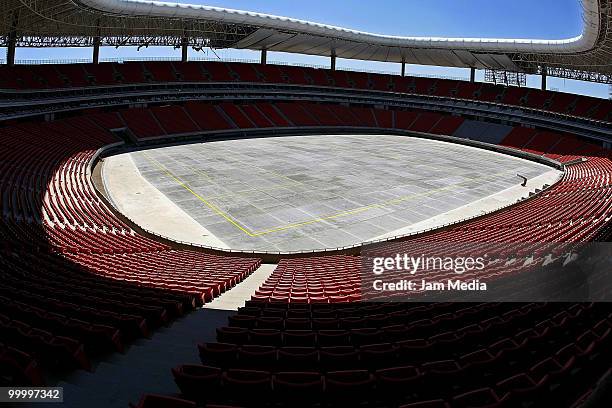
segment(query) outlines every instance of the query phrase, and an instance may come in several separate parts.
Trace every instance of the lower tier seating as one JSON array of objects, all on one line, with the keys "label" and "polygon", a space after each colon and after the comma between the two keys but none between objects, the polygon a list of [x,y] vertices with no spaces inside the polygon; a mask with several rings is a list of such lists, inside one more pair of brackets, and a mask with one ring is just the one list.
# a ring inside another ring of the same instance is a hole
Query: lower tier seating
[{"label": "lower tier seating", "polygon": [[[43,384],[48,370],[91,369],[92,358],[109,351],[122,352],[126,344],[232,288],[260,266],[261,259],[236,256],[224,256],[174,249],[136,231],[99,197],[93,184],[90,163],[99,148],[119,141],[109,130],[128,126],[142,140],[172,132],[233,129],[248,121],[252,126],[330,126],[395,127],[444,134],[457,128],[463,119],[418,111],[399,111],[308,103],[255,103],[233,108],[192,101],[184,106],[107,112],[93,111],[81,116],[44,123],[14,123],[0,128],[0,298],[0,367],[3,385]],[[203,362],[208,368],[177,368],[177,379],[212,368],[219,381],[211,395],[248,395],[243,386],[254,383],[253,392],[273,393],[273,400],[282,402],[287,394],[306,387],[325,400],[336,401],[339,395],[364,395],[360,390],[378,390],[379,379],[387,375],[378,371],[405,366],[371,364],[398,355],[398,341],[412,340],[401,327],[393,341],[382,326],[347,327],[338,320],[339,303],[351,304],[362,298],[355,256],[285,260],[254,295],[254,303],[286,305],[307,307],[311,318],[278,316],[232,325],[244,317],[237,317],[228,328],[219,330],[219,343],[234,344],[238,364]],[[398,250],[428,244],[427,238],[455,242],[490,240],[502,242],[542,241],[546,242],[587,241],[599,238],[610,222],[610,153],[569,135],[558,135],[565,143],[556,142],[550,133],[517,130],[519,135],[506,138],[504,145],[568,161],[585,156],[588,161],[568,167],[563,180],[543,195],[492,215],[417,239],[395,243]],[[512,400],[503,389],[504,380],[523,374],[541,391],[567,380],[565,367],[583,370],[585,381],[598,376],[604,367],[594,369],[581,363],[599,355],[599,345],[608,341],[609,316],[586,309],[590,317],[581,325],[550,329],[552,342],[533,364],[509,373],[507,378],[484,378],[467,386],[458,385],[440,395],[424,394],[403,397],[398,403],[416,403],[426,398],[442,399],[442,404],[457,404],[481,397],[499,403]],[[490,349],[495,339],[482,336],[479,349],[443,354],[460,378],[472,370],[470,353],[478,353],[488,361],[505,355]],[[468,334],[469,330],[453,335],[448,327],[438,337],[428,330],[410,332],[436,350],[439,344]],[[438,370],[417,361],[404,361],[420,380]],[[358,362],[350,371],[340,364],[325,366],[329,353]],[[260,352],[269,358],[270,367],[242,363]],[[314,320],[314,305],[321,303],[332,311],[330,316]],[[296,373],[290,366],[302,358],[313,364]],[[575,347],[563,350],[558,338],[575,341]],[[535,323],[514,328],[540,332]],[[185,388],[185,395],[200,402],[202,397]],[[490,327],[482,319],[464,324]],[[519,345],[513,330],[502,333]],[[543,382],[539,369],[548,371],[548,379]],[[167,115],[174,115],[181,120],[173,124]],[[568,307],[567,313],[587,313]],[[544,306],[547,320],[553,311]]]},{"label": "lower tier seating", "polygon": [[184,399],[208,406],[219,403],[241,406],[269,406],[288,404],[295,406],[348,406],[423,407],[427,406],[466,407],[570,406],[584,395],[611,367],[612,315],[605,304],[515,304],[509,303],[408,305],[400,303],[313,305],[251,301],[235,315],[229,318],[229,326],[218,330],[218,343],[201,343],[199,349],[202,365],[184,365],[173,368],[172,373]]},{"label": "lower tier seating", "polygon": [[152,330],[197,307],[235,286],[259,266],[260,260],[255,258],[225,257],[198,252],[174,250],[136,232],[116,215],[97,194],[93,185],[90,164],[97,149],[117,140],[102,124],[116,125],[93,115],[42,124],[21,124],[0,129],[1,204],[0,235],[0,324],[2,347],[0,365],[3,385],[43,385],[46,372],[78,368],[91,370],[91,357],[110,351],[123,351],[126,343],[136,338],[149,335]]},{"label": "lower tier seating", "polygon": [[[594,384],[612,368],[612,314],[606,304],[527,303],[432,304],[366,303],[360,278],[361,261],[358,257],[342,255],[283,260],[239,312],[229,317],[228,325],[217,329],[217,341],[198,345],[202,365],[180,365],[171,369],[181,397],[144,396],[140,406],[147,407],[147,398],[154,398],[162,404],[194,404],[198,406],[315,406],[462,407],[572,406],[586,399]],[[496,254],[506,260],[527,255],[505,251],[504,244],[527,242],[580,242],[596,240],[608,233],[612,208],[612,165],[609,152],[569,135],[558,135],[517,127],[502,144],[566,162],[585,156],[586,161],[568,166],[562,180],[542,195],[486,217],[416,238],[388,244],[391,252],[417,253],[435,242],[446,242],[445,250],[466,242],[500,242]],[[290,118],[306,124],[305,112],[321,124],[361,122],[365,111],[342,106],[272,106]],[[430,131],[456,128],[455,119],[405,111],[392,112],[389,123],[409,129],[416,123]],[[544,252],[532,259],[535,264],[544,262]],[[520,261],[514,272],[525,272]],[[373,110],[376,123],[379,111]]]}]

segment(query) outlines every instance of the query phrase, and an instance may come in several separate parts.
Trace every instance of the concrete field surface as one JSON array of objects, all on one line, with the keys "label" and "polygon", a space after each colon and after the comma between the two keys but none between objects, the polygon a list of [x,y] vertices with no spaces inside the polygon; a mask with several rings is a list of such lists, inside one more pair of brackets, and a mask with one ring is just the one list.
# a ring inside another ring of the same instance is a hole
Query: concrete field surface
[{"label": "concrete field surface", "polygon": [[[505,191],[517,190],[513,200],[527,193],[518,187],[522,180],[517,177],[517,173],[532,179],[551,173],[559,175],[548,166],[502,154],[462,145],[413,137],[384,135],[322,135],[265,138],[222,141],[166,147],[130,153],[131,160],[144,180],[160,192],[217,241],[232,249],[268,251],[294,251],[341,247],[356,244],[386,235]],[[147,194],[139,194],[137,198],[144,209],[148,206]],[[110,194],[117,203],[116,185],[107,186]],[[156,221],[163,226],[165,219],[161,216]],[[122,189],[130,190],[130,185],[122,185]]]}]

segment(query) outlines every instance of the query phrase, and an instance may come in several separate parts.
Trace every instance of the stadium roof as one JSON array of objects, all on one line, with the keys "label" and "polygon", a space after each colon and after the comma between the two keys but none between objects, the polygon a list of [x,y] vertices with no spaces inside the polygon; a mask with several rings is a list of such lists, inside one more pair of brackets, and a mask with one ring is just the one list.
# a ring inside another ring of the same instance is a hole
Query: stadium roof
[{"label": "stadium roof", "polygon": [[453,67],[466,67],[540,74],[545,66],[548,75],[611,83],[612,65],[612,0],[582,0],[583,32],[577,37],[558,40],[420,37],[409,37],[382,35],[283,17],[216,7],[136,0],[0,0],[3,12],[0,16],[0,45],[6,45],[12,37],[18,46],[92,46],[95,38],[99,38],[101,45],[123,46],[132,45],[143,46],[166,45],[178,47],[185,43],[198,49],[205,47],[279,51],[341,58]]}]

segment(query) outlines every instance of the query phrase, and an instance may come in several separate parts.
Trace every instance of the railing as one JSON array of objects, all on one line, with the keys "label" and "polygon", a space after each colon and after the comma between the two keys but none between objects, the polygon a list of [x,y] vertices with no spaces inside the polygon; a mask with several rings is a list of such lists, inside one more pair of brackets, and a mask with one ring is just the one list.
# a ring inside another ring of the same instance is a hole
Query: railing
[{"label": "railing", "polygon": [[[34,65],[57,64],[91,64],[93,60],[87,59],[22,59],[14,61],[18,65]],[[180,57],[168,56],[170,57],[126,57],[106,58],[100,59],[100,62],[122,63],[127,62],[181,62]],[[209,57],[193,57],[188,60],[191,62],[228,62],[240,63],[259,64],[258,60],[225,57],[221,58]],[[463,81],[469,81],[469,76],[463,77],[445,75],[409,73],[409,76],[414,77],[437,79],[445,79]],[[268,61],[266,64],[286,66],[293,66],[306,68],[329,69],[329,67],[324,65],[314,64],[294,63],[283,61]],[[338,70],[368,73],[394,75],[399,76],[399,73],[395,71],[375,70],[363,69],[364,68],[344,67],[337,65]],[[0,59],[0,64],[5,63]]]}]

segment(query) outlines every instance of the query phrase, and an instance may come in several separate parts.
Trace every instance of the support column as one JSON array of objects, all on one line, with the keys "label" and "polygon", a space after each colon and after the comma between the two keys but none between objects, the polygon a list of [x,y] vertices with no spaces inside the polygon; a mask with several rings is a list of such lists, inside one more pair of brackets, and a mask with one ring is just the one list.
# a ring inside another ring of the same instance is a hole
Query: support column
[{"label": "support column", "polygon": [[267,49],[263,48],[261,51],[261,59],[260,61],[261,65],[266,65],[267,63]]},{"label": "support column", "polygon": [[16,45],[16,38],[10,34],[9,35],[7,48],[6,59],[6,64],[9,66],[13,66],[15,65]]},{"label": "support column", "polygon": [[93,64],[99,64],[99,60],[100,50],[101,39],[99,35],[93,38],[93,56],[92,58]]},{"label": "support column", "polygon": [[15,64],[16,47],[17,35],[17,29],[18,17],[16,12],[13,16],[13,19],[10,30],[8,34],[8,42],[7,47],[6,62],[8,66],[14,66]]},{"label": "support column", "polygon": [[473,83],[475,82],[475,75],[476,69],[472,67],[471,69],[470,67],[470,82]]},{"label": "support column", "polygon": [[405,64],[405,59],[406,58],[402,57],[401,66],[401,76],[404,77],[405,77],[405,70],[406,66],[405,68],[406,62]]},{"label": "support column", "polygon": [[182,52],[181,61],[183,62],[187,62],[188,58],[188,39],[187,37],[183,37],[181,40],[181,48]]},{"label": "support column", "polygon": [[331,71],[335,71],[336,69],[336,56],[334,51],[331,55],[330,64],[331,65],[330,67]]},{"label": "support column", "polygon": [[541,90],[543,90],[543,91],[547,90],[547,72],[546,67],[542,67],[542,77]]}]

